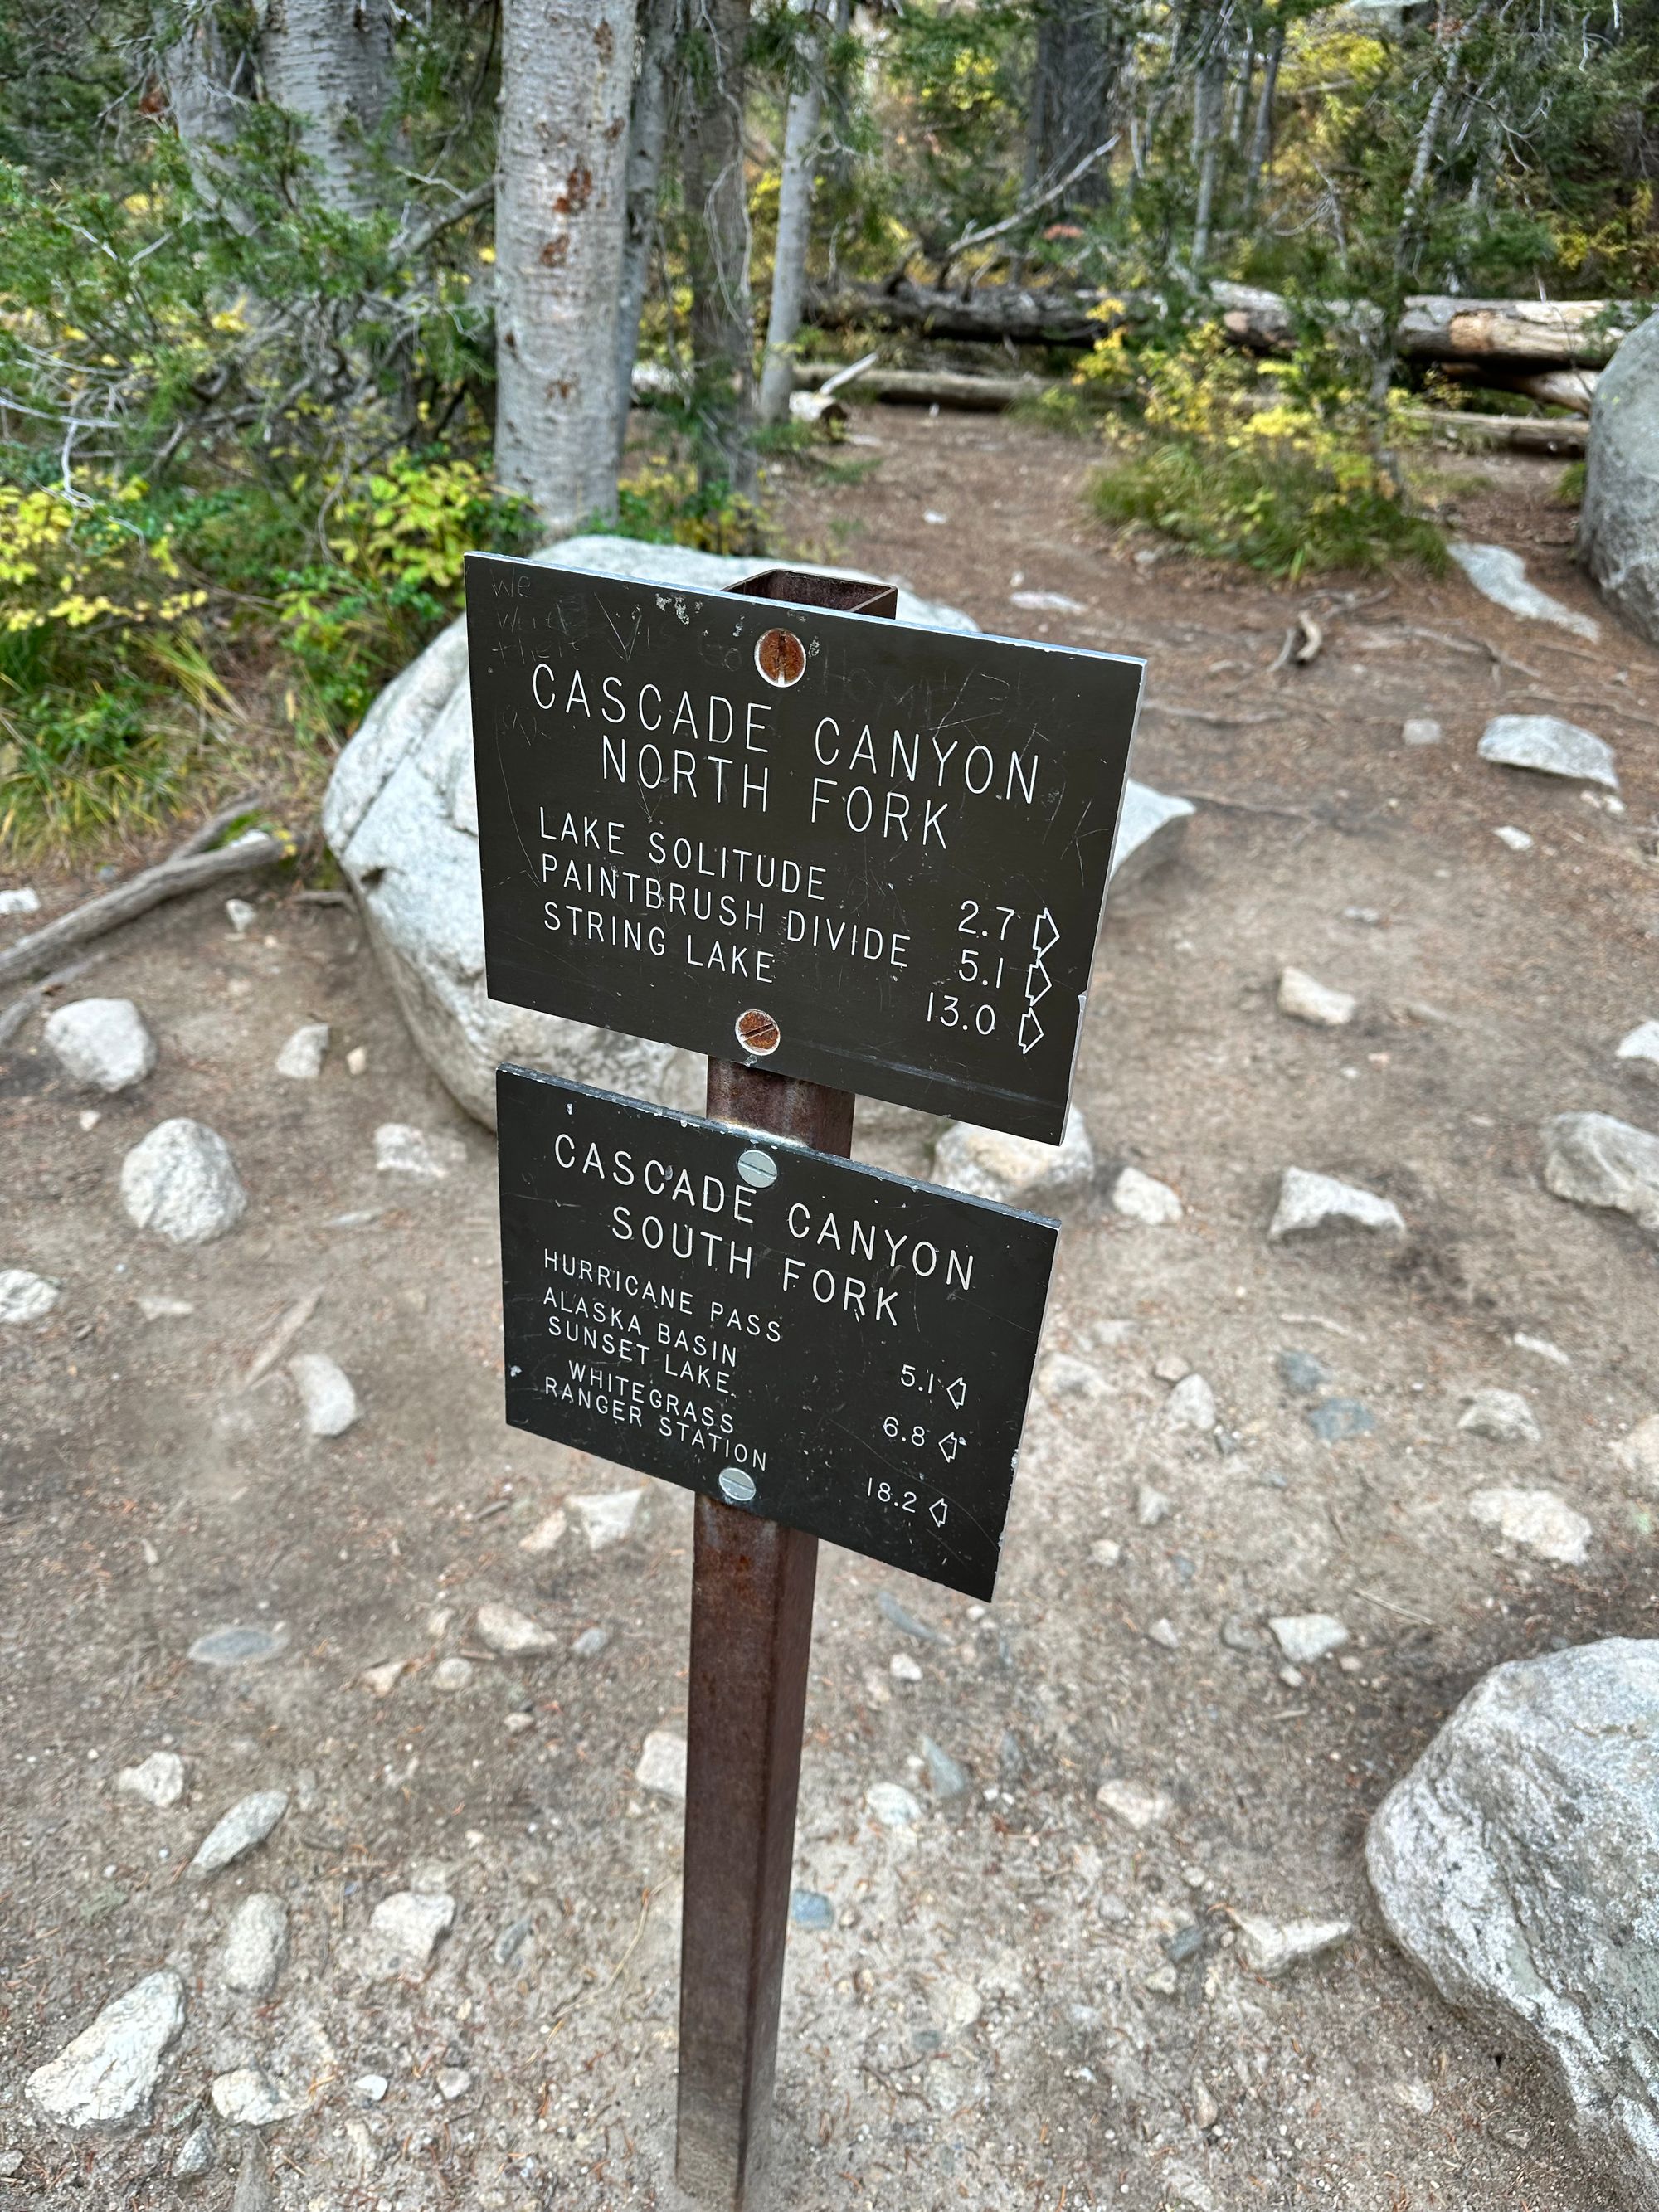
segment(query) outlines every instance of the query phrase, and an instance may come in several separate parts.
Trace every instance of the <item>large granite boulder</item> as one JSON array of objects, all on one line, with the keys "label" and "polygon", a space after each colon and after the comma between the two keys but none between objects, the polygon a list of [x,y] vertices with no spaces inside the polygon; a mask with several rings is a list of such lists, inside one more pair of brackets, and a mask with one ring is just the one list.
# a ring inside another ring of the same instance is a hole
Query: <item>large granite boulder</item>
[{"label": "large granite boulder", "polygon": [[[511,1059],[668,1105],[702,1108],[702,1060],[671,1047],[514,1008],[487,996],[465,626],[458,619],[378,696],[336,766],[324,804],[323,830],[365,914],[369,931],[420,1049],[459,1103],[479,1120],[493,1126],[495,1069]],[[599,534],[563,539],[534,556],[544,564],[651,580],[702,591],[724,589],[766,564],[753,556],[724,556]],[[1170,854],[1192,806],[1132,783],[1114,859],[1114,877],[1142,871]],[[967,633],[978,627],[963,612],[899,589],[897,617],[905,622]]]},{"label": "large granite boulder", "polygon": [[1497,1668],[1469,1694],[1372,1818],[1366,1846],[1369,1875],[1393,1935],[1449,2002],[1540,2060],[1560,2084],[1584,2149],[1625,2204],[1651,2209],[1659,2195],[1659,1641],[1615,1638]]},{"label": "large granite boulder", "polygon": [[1578,539],[1580,555],[1606,598],[1639,633],[1659,643],[1659,313],[1655,313],[1623,340],[1598,380],[1592,404],[1585,482]]}]

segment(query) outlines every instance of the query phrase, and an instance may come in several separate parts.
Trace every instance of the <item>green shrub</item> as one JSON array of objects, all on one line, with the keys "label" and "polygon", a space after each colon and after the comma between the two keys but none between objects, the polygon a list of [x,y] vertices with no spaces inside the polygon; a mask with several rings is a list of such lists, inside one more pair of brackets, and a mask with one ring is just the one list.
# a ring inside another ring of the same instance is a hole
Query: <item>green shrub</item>
[{"label": "green shrub", "polygon": [[1234,351],[1214,325],[1205,325],[1169,347],[1128,351],[1121,329],[1102,337],[1079,377],[1081,385],[1133,379],[1141,415],[1139,427],[1112,434],[1118,458],[1093,480],[1090,493],[1097,512],[1110,521],[1149,525],[1194,552],[1291,578],[1332,569],[1375,570],[1406,560],[1437,574],[1449,565],[1443,535],[1430,517],[1414,511],[1394,468],[1374,450],[1376,430],[1340,359],[1311,341],[1286,361],[1261,362]]},{"label": "green shrub", "polygon": [[1377,570],[1401,560],[1413,562],[1433,574],[1443,573],[1448,560],[1442,532],[1431,520],[1412,513],[1380,476],[1368,470],[1358,481],[1309,458],[1266,447],[1231,452],[1179,437],[1152,443],[1099,473],[1091,488],[1097,511],[1109,521],[1149,525],[1195,553],[1293,579],[1333,569]]}]

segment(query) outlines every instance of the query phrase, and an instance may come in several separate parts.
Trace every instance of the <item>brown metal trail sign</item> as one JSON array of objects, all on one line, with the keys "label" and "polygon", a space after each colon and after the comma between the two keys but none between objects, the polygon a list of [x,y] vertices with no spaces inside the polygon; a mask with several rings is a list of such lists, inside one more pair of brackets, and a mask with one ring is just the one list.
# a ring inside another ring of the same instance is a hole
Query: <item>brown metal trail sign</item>
[{"label": "brown metal trail sign", "polygon": [[880,587],[863,587],[863,611],[834,611],[832,583],[797,576],[789,588],[820,602],[788,609],[729,593],[697,593],[490,556],[468,559],[468,621],[489,990],[496,999],[1048,1141],[1060,1138],[1141,686],[1142,664],[1120,657],[896,623]]},{"label": "brown metal trail sign", "polygon": [[471,556],[468,611],[489,985],[495,998],[708,1053],[707,1121],[512,1068],[498,1078],[508,1419],[695,1489],[677,2174],[700,2201],[743,2212],[766,2165],[818,1536],[823,1534],[956,1589],[991,1595],[1058,1225],[849,1162],[856,1089],[1050,1141],[1060,1136],[1141,681],[1139,663],[896,625],[891,588],[773,570],[731,593],[696,593]]}]

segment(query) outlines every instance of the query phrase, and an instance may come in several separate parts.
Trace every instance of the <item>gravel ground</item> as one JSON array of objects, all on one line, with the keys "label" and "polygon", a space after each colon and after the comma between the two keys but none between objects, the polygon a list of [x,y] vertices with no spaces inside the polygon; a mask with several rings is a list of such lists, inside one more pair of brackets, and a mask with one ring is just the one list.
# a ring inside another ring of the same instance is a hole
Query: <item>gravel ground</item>
[{"label": "gravel ground", "polygon": [[[1103,1167],[1066,1217],[1050,1342],[1067,1354],[1035,1401],[995,1605],[981,1607],[826,1547],[821,1562],[778,2094],[774,2202],[811,2212],[879,2200],[925,2212],[1332,2205],[1364,2212],[1590,2212],[1598,2203],[1534,2075],[1446,2010],[1385,1940],[1360,1863],[1365,1817],[1460,1695],[1497,1660],[1650,1624],[1654,1522],[1609,1447],[1659,1402],[1655,1243],[1542,1188],[1540,1121],[1583,1107],[1659,1127],[1659,1091],[1613,1052],[1659,1005],[1659,770],[1650,736],[1659,657],[1607,623],[1599,648],[1492,609],[1461,580],[1297,592],[1136,556],[1081,516],[1086,447],[1013,424],[866,410],[854,421],[867,481],[776,480],[787,537],[964,605],[985,625],[1149,654],[1139,775],[1203,799],[1180,860],[1116,902],[1103,940],[1077,1089]],[[63,1285],[49,1315],[1,1328],[0,2175],[21,2205],[228,2205],[246,2151],[238,2209],[671,2207],[680,1808],[635,1778],[647,1735],[683,1726],[690,1500],[650,1484],[623,1534],[579,1502],[639,1480],[502,1427],[492,1149],[413,1054],[353,913],[265,883],[239,937],[216,896],[158,913],[116,938],[83,989],[137,1001],[160,1046],[154,1073],[112,1097],[75,1089],[29,1024],[0,1066],[0,1261]],[[161,2066],[149,2123],[80,2135],[38,2122],[23,2086],[108,2000],[163,1967],[182,1977],[187,2017]],[[132,1229],[117,1189],[128,1147],[178,1114],[227,1139],[250,1206],[222,1242],[177,1249]],[[1626,811],[1474,758],[1480,729],[1499,709],[1563,713],[1616,746]],[[1526,550],[1534,579],[1584,609],[1548,466],[1505,460],[1462,480],[1463,527]],[[1280,1173],[1297,1164],[1392,1199],[1408,1233],[1267,1242]],[[1508,1547],[1468,1502],[1496,1486],[1551,1490],[1590,1522],[1583,1565]],[[232,1914],[256,1892],[287,1906],[288,1954],[270,1995],[227,1989],[220,1958]],[[325,1353],[350,1378],[362,1417],[337,1438],[311,1437],[287,1358]],[[289,1800],[268,1839],[211,1876],[187,1863],[226,1808],[265,1790]],[[1349,1922],[1352,1932],[1274,1978],[1246,1940],[1249,1920]],[[376,1170],[374,1130],[397,1121],[461,1144],[441,1179]],[[1523,1393],[1542,1441],[1502,1443],[1458,1428],[1467,1391]],[[1358,1000],[1348,1026],[1312,1028],[1275,1007],[1285,963]],[[389,1949],[382,1900],[454,1902],[425,1969]],[[1109,1194],[1126,1163],[1178,1190],[1184,1218],[1158,1228],[1120,1218]],[[551,1651],[504,1658],[479,1631],[479,1607],[506,1603],[551,1632]],[[923,1172],[927,1127],[887,1114],[864,1126],[863,1155]],[[247,2066],[270,2087],[263,2152],[214,2108]],[[115,1779],[156,1750],[184,1758],[183,1797],[158,1808]],[[1346,1643],[1292,1667],[1268,1620],[1334,1616]],[[317,1081],[274,1072],[283,1042],[308,1021],[332,1031]],[[1325,635],[1310,665],[1268,672],[1302,608]],[[204,1664],[191,1645],[234,1625],[265,1656]],[[1179,1425],[1187,1370],[1208,1382],[1218,1428]],[[215,2162],[189,2184],[172,2166],[205,2118]],[[1409,715],[1439,719],[1443,744],[1403,747]],[[1014,591],[1060,593],[1074,610],[1020,610]],[[314,1295],[262,1380],[248,1370]]]}]

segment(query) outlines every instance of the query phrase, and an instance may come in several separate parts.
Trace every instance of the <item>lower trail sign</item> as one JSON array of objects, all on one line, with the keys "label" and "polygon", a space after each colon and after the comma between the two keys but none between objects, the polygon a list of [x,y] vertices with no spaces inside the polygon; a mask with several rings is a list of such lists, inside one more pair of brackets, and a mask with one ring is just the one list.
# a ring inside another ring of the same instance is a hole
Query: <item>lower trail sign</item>
[{"label": "lower trail sign", "polygon": [[508,1066],[498,1076],[507,1419],[515,1425],[830,1540],[984,1600],[990,1599],[1058,1233],[1057,1224],[800,1147]]},{"label": "lower trail sign", "polygon": [[[708,2206],[755,2212],[768,2149],[818,1537],[822,1534],[957,1589],[990,1596],[1058,1231],[1056,1224],[851,1164],[854,1092],[754,1064],[869,1066],[888,1094],[933,1104],[975,1100],[985,1121],[1058,1137],[1139,678],[1117,700],[1125,711],[1054,857],[1071,922],[1064,957],[1040,941],[1016,981],[1031,1006],[1030,962],[1059,963],[1070,1012],[1049,1055],[1013,1048],[1001,1084],[931,1021],[917,1032],[916,1060],[896,1083],[887,1042],[782,1052],[771,1009],[710,1010],[682,1030],[666,992],[672,963],[648,961],[649,989],[610,993],[605,948],[533,927],[510,927],[505,958],[495,886],[511,884],[527,853],[520,815],[490,767],[501,738],[530,739],[477,647],[507,648],[533,684],[533,636],[481,618],[472,603],[480,830],[493,992],[510,1001],[601,1022],[649,999],[651,1035],[713,1043],[721,1024],[744,1060],[709,1057],[706,1121],[520,1070],[498,1075],[508,1420],[695,1489],[677,2153],[679,2182]],[[878,616],[893,612],[882,587],[772,571],[731,595],[788,603],[776,650],[810,657],[797,605]],[[810,991],[774,1001],[798,1035],[828,1018]],[[941,888],[955,937],[977,892],[967,872]],[[642,639],[602,606],[599,629],[630,655]],[[652,819],[671,838],[677,821],[673,791],[651,794]],[[997,721],[990,694],[975,705],[976,735]],[[951,955],[958,975],[984,963],[973,945]],[[671,593],[655,603],[676,626],[691,618]],[[1073,767],[1085,765],[1076,724],[1066,743]],[[929,1076],[930,1048],[949,1074]],[[999,1014],[981,1041],[1006,1033]]]}]

